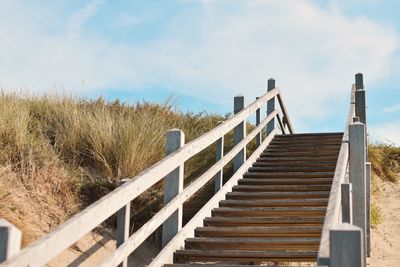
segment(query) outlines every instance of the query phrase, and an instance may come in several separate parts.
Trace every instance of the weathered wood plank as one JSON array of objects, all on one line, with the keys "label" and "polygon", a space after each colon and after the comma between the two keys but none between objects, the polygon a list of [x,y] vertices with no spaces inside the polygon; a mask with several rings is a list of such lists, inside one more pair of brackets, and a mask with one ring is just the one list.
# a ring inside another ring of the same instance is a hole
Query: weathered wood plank
[{"label": "weathered wood plank", "polygon": [[[247,122],[243,121],[234,128],[233,140],[233,144],[236,145],[246,136],[246,123]],[[246,147],[244,147],[235,157],[233,161],[233,172],[236,172],[244,162],[246,159]],[[234,114],[236,114],[243,110],[244,106],[244,97],[242,96],[236,96],[234,99]]]},{"label": "weathered wood plank", "polygon": [[[168,204],[171,200],[183,190],[184,176],[184,163],[183,163],[169,174],[165,177],[164,184],[164,205]],[[172,215],[163,223],[162,230],[162,246],[164,247],[176,234],[180,230],[182,226],[182,214],[183,210],[182,204],[179,205]],[[185,141],[185,136],[182,130],[176,129],[172,129],[167,132],[166,155],[168,155],[178,150],[184,145]]]},{"label": "weathered wood plank", "polygon": [[330,267],[365,267],[365,261],[363,243],[363,237],[362,230],[358,227],[345,223],[333,228],[330,232]]}]

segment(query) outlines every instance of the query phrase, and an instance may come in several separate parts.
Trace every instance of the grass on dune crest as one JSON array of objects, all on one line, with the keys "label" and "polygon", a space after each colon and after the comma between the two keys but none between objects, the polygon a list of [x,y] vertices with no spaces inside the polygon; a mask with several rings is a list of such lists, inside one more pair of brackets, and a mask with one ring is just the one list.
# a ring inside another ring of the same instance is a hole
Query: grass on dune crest
[{"label": "grass on dune crest", "polygon": [[[107,103],[102,99],[91,101],[68,98],[51,97],[23,98],[17,95],[0,94],[0,216],[9,220],[24,232],[24,245],[49,231],[75,213],[115,188],[121,178],[132,177],[164,157],[165,134],[168,129],[177,128],[183,130],[188,142],[215,127],[224,117],[202,113],[197,114],[176,112],[171,104],[151,104],[146,102],[130,105],[118,102]],[[185,175],[188,179],[214,159],[214,148],[210,147],[185,163]],[[161,183],[141,199],[141,203],[147,203],[151,195],[159,198]]]},{"label": "grass on dune crest", "polygon": [[371,226],[375,228],[382,223],[382,210],[374,203],[374,199],[379,195],[381,186],[380,185],[382,181],[386,181],[396,183],[398,182],[400,175],[400,147],[382,144],[370,144],[368,147],[368,152],[369,160],[371,163],[371,170],[372,174],[371,181],[372,200],[371,211]]}]

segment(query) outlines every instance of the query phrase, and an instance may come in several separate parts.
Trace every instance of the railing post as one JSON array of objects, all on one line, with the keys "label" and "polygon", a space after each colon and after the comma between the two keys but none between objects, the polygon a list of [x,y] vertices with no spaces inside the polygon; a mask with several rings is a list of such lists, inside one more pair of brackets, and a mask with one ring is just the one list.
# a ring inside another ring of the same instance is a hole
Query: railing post
[{"label": "railing post", "polygon": [[[131,203],[129,202],[123,207],[118,211],[116,235],[116,246],[117,248],[121,246],[129,237],[130,217],[130,211]],[[128,260],[126,257],[122,263],[117,266],[121,267],[127,267],[128,265]],[[120,181],[120,185],[121,185],[125,184],[128,180],[129,179],[123,179]]]},{"label": "railing post", "polygon": [[367,211],[366,206],[366,170],[365,127],[364,123],[355,122],[349,125],[349,180],[352,185],[353,189],[352,199],[353,207],[353,224],[361,228],[363,233],[363,244],[367,244],[366,241],[366,215]]},{"label": "railing post", "polygon": [[371,195],[371,163],[367,161],[366,166],[366,204],[367,214],[366,212],[367,220],[367,228],[366,233],[367,237],[366,244],[367,253],[367,257],[370,257],[371,247],[371,236],[370,238],[371,232],[371,203],[370,199]]},{"label": "railing post", "polygon": [[343,224],[340,224],[337,228],[331,229],[329,237],[330,241],[329,245],[330,247],[330,267],[365,267],[365,260],[363,244],[363,234],[362,229],[353,225],[346,223]]},{"label": "railing post", "polygon": [[[217,140],[216,145],[216,160],[217,162],[222,159],[224,152],[224,136],[221,137],[221,138]],[[222,186],[223,182],[223,168],[221,168],[221,169],[215,176],[215,193],[219,191]]]},{"label": "railing post", "polygon": [[344,223],[348,223],[352,224],[352,188],[351,183],[347,183],[345,184],[341,184],[341,195],[342,215],[342,222]]},{"label": "railing post", "polygon": [[[262,131],[256,135],[256,147],[259,147],[262,141]],[[256,126],[258,126],[260,124],[261,120],[260,108],[256,110]],[[260,98],[258,97],[256,97],[256,100]]]},{"label": "railing post", "polygon": [[[238,144],[246,135],[246,125],[245,121],[243,122],[242,122],[234,128],[234,133],[233,140],[234,145]],[[246,149],[247,148],[243,148],[235,157],[233,160],[233,173],[235,173],[245,161]],[[234,114],[236,114],[242,110],[244,109],[244,97],[242,96],[238,96],[234,97]]]},{"label": "railing post", "polygon": [[356,116],[360,118],[360,122],[366,124],[366,106],[365,93],[363,79],[363,74],[358,72],[355,76],[355,82],[356,87],[355,96],[355,116]]},{"label": "railing post", "polygon": [[[267,116],[272,113],[275,109],[275,97],[267,101]],[[275,126],[275,118],[273,118],[269,123],[268,121],[266,132],[266,136],[267,136],[274,130]],[[270,91],[275,88],[275,80],[271,78],[268,80],[267,87],[267,91]]]},{"label": "railing post", "polygon": [[21,245],[21,235],[22,237],[20,230],[17,228],[12,224],[6,220],[0,218],[0,263],[10,258],[15,255],[20,251]]},{"label": "railing post", "polygon": [[[182,164],[169,174],[165,177],[164,184],[164,206],[169,202],[177,195],[183,190],[184,168],[184,164]],[[181,229],[182,225],[182,205],[163,223],[162,234],[162,246],[164,247],[177,233]],[[176,129],[171,130],[167,131],[166,156],[174,152],[183,146],[185,141],[185,137],[183,131]]]}]

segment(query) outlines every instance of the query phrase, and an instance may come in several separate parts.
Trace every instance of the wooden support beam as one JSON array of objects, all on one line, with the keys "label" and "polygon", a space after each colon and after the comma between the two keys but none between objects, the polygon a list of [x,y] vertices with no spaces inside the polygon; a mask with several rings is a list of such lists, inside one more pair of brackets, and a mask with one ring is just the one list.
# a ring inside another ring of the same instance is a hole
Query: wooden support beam
[{"label": "wooden support beam", "polygon": [[21,231],[12,224],[6,220],[1,218],[0,219],[0,263],[9,259],[15,255],[20,251],[21,245]]},{"label": "wooden support beam", "polygon": [[[260,108],[256,110],[256,126],[258,126],[260,124],[261,118]],[[262,130],[261,132],[257,134],[256,139],[256,147],[259,147],[262,141]],[[260,98],[258,97],[255,99],[257,100]]]},{"label": "wooden support beam", "polygon": [[330,267],[365,267],[365,261],[363,243],[364,240],[363,237],[362,229],[353,225],[346,223],[344,223],[330,230]]},{"label": "wooden support beam", "polygon": [[352,187],[350,183],[344,183],[346,184],[341,184],[341,194],[342,202],[341,200],[342,210],[342,222],[344,223],[348,223],[352,224]]},{"label": "wooden support beam", "polygon": [[[123,207],[118,211],[116,235],[116,246],[117,248],[121,246],[129,237],[130,223],[130,211],[131,203],[129,202]],[[126,257],[121,264],[117,265],[120,267],[127,267],[128,265],[128,257]],[[120,183],[121,185],[125,184],[128,180],[129,179],[122,179]]]},{"label": "wooden support beam", "polygon": [[366,210],[366,165],[365,132],[365,124],[358,122],[356,122],[349,125],[349,180],[352,185],[353,189],[352,199],[353,207],[353,224],[361,228],[364,234],[363,239],[364,237],[363,244],[366,244]]},{"label": "wooden support beam", "polygon": [[[242,121],[241,123],[237,125],[234,129],[233,143],[236,145],[246,136],[246,121]],[[234,159],[233,162],[233,172],[235,173],[240,167],[244,162],[246,159],[246,148],[243,148],[237,155]],[[238,113],[244,109],[244,97],[242,96],[237,96],[235,97],[234,98],[234,114]]]},{"label": "wooden support beam", "polygon": [[370,202],[371,194],[371,163],[367,161],[366,166],[366,210],[367,210],[366,214],[367,218],[366,217],[367,223],[366,221],[367,227],[366,233],[367,237],[366,244],[367,253],[367,257],[370,257],[371,247],[371,200]]},{"label": "wooden support beam", "polygon": [[[273,99],[268,100],[267,105],[267,115],[268,115],[275,110],[275,98],[271,98]],[[274,119],[267,124],[266,134],[267,136],[274,130],[275,126],[275,119]],[[267,84],[267,91],[270,91],[275,88],[275,81],[273,78],[269,78]]]},{"label": "wooden support beam", "polygon": [[[168,204],[171,200],[183,190],[184,168],[183,162],[182,164],[165,177],[164,184],[164,205]],[[182,203],[175,212],[164,222],[162,232],[162,246],[164,247],[178,232],[182,227]],[[183,131],[177,129],[167,130],[166,156],[176,151],[182,147],[185,141],[185,137]]]},{"label": "wooden support beam", "polygon": [[[216,162],[217,162],[222,159],[224,152],[224,137],[221,137],[216,143]],[[215,193],[219,191],[223,184],[223,168],[221,168],[219,172],[215,175]]]},{"label": "wooden support beam", "polygon": [[366,102],[364,86],[363,80],[363,76],[361,73],[357,73],[355,77],[356,77],[356,82],[355,101],[355,115],[360,118],[360,122],[366,124]]}]

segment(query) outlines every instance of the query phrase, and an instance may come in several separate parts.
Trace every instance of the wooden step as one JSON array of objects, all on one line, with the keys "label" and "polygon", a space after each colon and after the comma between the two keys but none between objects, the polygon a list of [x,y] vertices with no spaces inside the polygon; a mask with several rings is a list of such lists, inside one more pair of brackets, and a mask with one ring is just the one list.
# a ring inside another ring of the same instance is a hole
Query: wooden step
[{"label": "wooden step", "polygon": [[289,251],[285,252],[271,251],[256,251],[234,250],[179,250],[174,253],[174,262],[178,263],[199,262],[236,262],[240,263],[251,262],[259,263],[264,262],[308,262],[315,261],[318,253],[317,251]]},{"label": "wooden step", "polygon": [[270,144],[271,145],[281,146],[296,147],[305,147],[316,146],[316,147],[320,146],[329,145],[335,145],[339,146],[341,145],[343,141],[341,140],[311,140],[307,141],[299,140],[272,140]]},{"label": "wooden step", "polygon": [[302,135],[298,134],[288,135],[281,135],[279,134],[274,136],[274,139],[279,140],[291,140],[296,139],[301,140],[318,139],[316,140],[335,139],[340,139],[343,137],[343,133],[340,133],[336,134],[327,134],[309,135]]},{"label": "wooden step", "polygon": [[220,207],[276,207],[291,207],[295,206],[306,207],[326,207],[329,199],[314,198],[316,199],[283,199],[261,200],[224,200],[220,201]]},{"label": "wooden step", "polygon": [[260,199],[299,199],[306,198],[304,199],[311,198],[328,198],[330,193],[329,191],[298,191],[296,192],[231,192],[227,193],[226,198],[227,199],[253,199],[251,200]]},{"label": "wooden step", "polygon": [[290,238],[249,238],[245,237],[241,238],[222,238],[200,237],[195,238],[190,238],[186,239],[185,244],[185,249],[204,249],[206,250],[211,249],[234,250],[252,250],[265,251],[269,250],[271,251],[282,250],[286,251],[291,250],[318,250],[320,239],[318,238],[300,238],[296,237]]},{"label": "wooden step", "polygon": [[254,167],[250,167],[248,171],[253,172],[334,172],[335,170],[335,166],[327,167],[320,167],[310,166],[312,167],[299,166],[293,167],[295,166],[287,167],[277,167],[273,166],[271,167],[267,167],[261,166],[263,167],[257,166],[252,166]]},{"label": "wooden step", "polygon": [[331,156],[323,156],[319,157],[307,156],[303,156],[299,157],[299,156],[278,157],[274,157],[274,155],[266,155],[261,157],[256,161],[259,162],[276,162],[283,163],[288,162],[307,163],[307,162],[311,163],[326,162],[328,161],[337,163],[337,155]]},{"label": "wooden step", "polygon": [[274,135],[278,138],[280,137],[284,138],[299,137],[308,137],[313,136],[317,137],[324,136],[342,136],[343,134],[343,132],[323,132],[319,133],[305,133],[287,134],[280,134]]},{"label": "wooden step", "polygon": [[256,226],[249,227],[200,227],[195,229],[195,236],[198,237],[260,237],[258,238],[265,237],[320,237],[322,230],[322,226],[281,226],[266,226],[268,227]]},{"label": "wooden step", "polygon": [[263,152],[261,155],[261,157],[273,156],[274,157],[305,157],[303,156],[311,157],[330,156],[336,156],[338,155],[338,151],[334,150],[336,151],[292,151],[288,152],[282,151],[284,152],[279,151],[267,152]]},{"label": "wooden step", "polygon": [[236,191],[247,192],[288,192],[309,191],[330,191],[331,189],[331,185],[327,184],[317,185],[312,185],[306,184],[308,185],[238,185],[233,187],[233,191],[238,192]]},{"label": "wooden step", "polygon": [[275,217],[269,216],[271,217],[208,217],[204,219],[204,226],[224,226],[228,227],[235,226],[294,226],[322,226],[324,222],[324,216],[302,217],[297,217],[285,216]]},{"label": "wooden step", "polygon": [[322,152],[334,152],[338,153],[339,151],[340,146],[328,147],[304,147],[298,148],[300,147],[293,147],[287,146],[281,145],[283,146],[276,147],[272,147],[268,146],[264,151],[264,153],[286,152],[307,152],[311,153]]},{"label": "wooden step", "polygon": [[268,148],[279,149],[277,148],[282,148],[301,149],[306,149],[306,150],[310,149],[312,150],[316,149],[333,148],[340,149],[341,143],[342,145],[342,141],[338,142],[333,142],[317,144],[297,143],[291,143],[279,144],[279,142],[275,143],[277,142],[272,141],[268,146]]},{"label": "wooden step", "polygon": [[274,216],[272,217],[281,216],[306,216],[310,217],[315,216],[324,216],[326,212],[326,207],[250,207],[240,208],[224,207],[219,208],[212,209],[212,216],[237,217],[244,216],[255,217],[259,217]]},{"label": "wooden step", "polygon": [[320,184],[326,184],[331,185],[333,179],[331,178],[243,178],[238,181],[238,185],[294,185],[315,184],[313,185]]},{"label": "wooden step", "polygon": [[330,172],[247,172],[244,174],[244,178],[333,178],[334,174],[334,170]]},{"label": "wooden step", "polygon": [[308,161],[287,161],[283,162],[271,161],[259,161],[257,160],[253,165],[253,167],[277,167],[281,168],[285,167],[290,168],[295,167],[293,168],[300,167],[309,167],[309,168],[314,167],[321,168],[319,167],[335,168],[337,162],[335,161],[324,161],[326,162],[320,161],[314,161],[316,162]]}]

